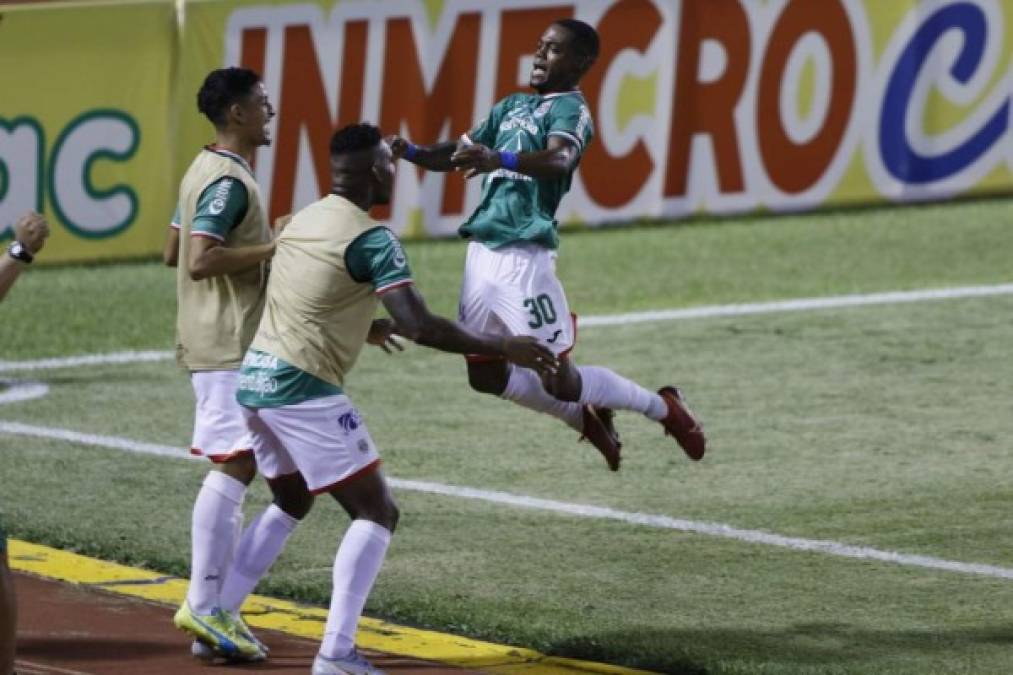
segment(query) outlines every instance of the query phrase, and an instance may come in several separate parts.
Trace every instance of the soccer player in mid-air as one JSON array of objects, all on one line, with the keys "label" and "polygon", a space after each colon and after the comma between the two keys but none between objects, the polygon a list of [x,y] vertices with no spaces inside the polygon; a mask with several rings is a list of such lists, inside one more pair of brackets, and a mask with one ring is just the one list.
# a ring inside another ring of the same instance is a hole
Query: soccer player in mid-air
[{"label": "soccer player in mid-air", "polygon": [[[273,478],[299,471],[313,494],[332,494],[352,520],[336,552],[331,601],[321,646],[312,668],[313,675],[365,675],[380,673],[355,650],[356,627],[368,595],[381,568],[399,513],[380,470],[378,452],[356,408],[343,391],[344,382],[365,341],[389,349],[394,331],[422,345],[454,353],[474,353],[504,359],[549,375],[558,365],[554,353],[531,336],[506,337],[475,332],[429,312],[413,282],[408,260],[396,236],[367,215],[370,206],[388,203],[393,183],[394,167],[392,153],[376,127],[358,123],[335,132],[330,144],[332,192],[296,214],[278,239],[267,289],[264,315],[240,371],[238,397],[258,441],[254,446],[259,469],[274,488]],[[381,302],[394,321],[373,319]]]},{"label": "soccer player in mid-air", "polygon": [[177,266],[177,355],[180,365],[188,371],[197,401],[191,452],[209,457],[213,464],[198,494],[193,511],[191,580],[186,598],[173,620],[177,626],[196,637],[191,650],[196,657],[256,661],[265,658],[267,648],[253,636],[239,614],[240,605],[280,552],[297,523],[309,510],[313,501],[299,475],[274,476],[275,500],[243,530],[242,504],[247,487],[255,475],[254,441],[235,398],[239,367],[262,314],[268,262],[276,248],[250,164],[257,148],[270,142],[268,124],[274,113],[258,74],[245,68],[227,68],[210,72],[197,95],[198,108],[215,126],[216,142],[200,150],[181,182],[177,210],[163,256],[166,263]]},{"label": "soccer player in mid-air", "polygon": [[558,371],[540,378],[533,372],[484,355],[468,355],[468,376],[472,388],[559,418],[587,438],[604,456],[611,470],[619,470],[621,445],[612,423],[613,409],[635,410],[660,423],[694,461],[704,456],[706,440],[702,428],[685,404],[679,389],[668,385],[653,393],[608,369],[595,366],[576,366],[567,356],[574,344],[577,329],[555,271],[556,251],[559,242],[555,212],[572,179],[584,149],[593,137],[592,118],[577,84],[599,55],[599,40],[596,31],[584,22],[563,18],[551,24],[542,34],[535,52],[529,83],[536,93],[514,93],[496,104],[487,118],[457,141],[417,146],[395,135],[390,140],[395,155],[425,168],[438,171],[463,170],[467,178],[486,173],[481,202],[458,232],[469,241],[459,307],[460,322],[476,330],[536,336],[551,346],[561,359]]}]

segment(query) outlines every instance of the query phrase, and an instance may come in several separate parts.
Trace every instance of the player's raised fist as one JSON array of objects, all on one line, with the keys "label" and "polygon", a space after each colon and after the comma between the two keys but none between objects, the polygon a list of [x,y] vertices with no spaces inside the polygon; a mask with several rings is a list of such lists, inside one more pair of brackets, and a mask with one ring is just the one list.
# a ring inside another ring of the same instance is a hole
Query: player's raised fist
[{"label": "player's raised fist", "polygon": [[410,143],[405,139],[395,134],[392,134],[385,137],[384,139],[389,146],[395,160],[401,158],[407,151]]},{"label": "player's raised fist", "polygon": [[50,233],[49,227],[45,217],[38,213],[32,211],[19,218],[14,227],[15,233],[15,239],[25,246],[33,256],[43,248],[46,239]]}]

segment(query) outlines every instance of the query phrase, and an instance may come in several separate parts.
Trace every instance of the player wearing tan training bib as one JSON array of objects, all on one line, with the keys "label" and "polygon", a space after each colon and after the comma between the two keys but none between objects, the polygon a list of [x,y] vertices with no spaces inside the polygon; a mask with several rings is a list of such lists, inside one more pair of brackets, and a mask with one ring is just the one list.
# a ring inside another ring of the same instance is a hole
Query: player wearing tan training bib
[{"label": "player wearing tan training bib", "polygon": [[[248,267],[225,274],[194,279],[186,269],[179,267],[177,275],[177,358],[181,366],[192,372],[238,368],[260,319],[267,274],[266,254],[264,258]],[[244,158],[226,149],[212,145],[204,148],[193,161],[181,182],[179,204],[174,222],[179,228],[179,257],[189,260],[194,237],[208,239],[230,248],[269,246],[272,238],[266,219],[259,189],[249,165]]]},{"label": "player wearing tan training bib", "polygon": [[431,347],[456,353],[476,353],[503,358],[546,373],[556,368],[555,354],[531,337],[500,337],[473,332],[444,318],[432,315],[414,286],[408,260],[396,236],[367,215],[371,205],[388,203],[393,183],[393,159],[377,128],[364,123],[339,130],[331,140],[332,193],[296,214],[279,239],[269,281],[264,316],[241,369],[238,396],[255,437],[254,446],[260,470],[268,479],[298,471],[314,494],[331,493],[353,520],[343,537],[334,561],[332,597],[321,648],[312,668],[313,675],[380,674],[355,649],[356,625],[383,561],[399,513],[379,468],[379,455],[362,418],[342,388],[365,341],[386,348],[397,345],[392,338],[394,323],[373,318],[380,301],[394,320],[397,333]]},{"label": "player wearing tan training bib", "polygon": [[189,372],[196,400],[191,452],[208,457],[215,464],[206,477],[194,505],[191,534],[192,550],[191,577],[186,599],[174,618],[175,625],[196,637],[190,652],[200,658],[254,661],[266,659],[266,647],[253,636],[239,614],[239,607],[280,551],[290,533],[313,501],[299,475],[277,477],[275,500],[240,533],[243,522],[242,505],[246,488],[255,476],[254,439],[235,399],[239,365],[261,318],[268,261],[276,249],[250,163],[257,148],[270,142],[268,125],[274,113],[258,74],[246,69],[226,68],[209,73],[198,94],[198,108],[215,126],[216,142],[200,150],[181,181],[178,204],[163,256],[167,264],[177,265],[177,354],[180,365]]}]

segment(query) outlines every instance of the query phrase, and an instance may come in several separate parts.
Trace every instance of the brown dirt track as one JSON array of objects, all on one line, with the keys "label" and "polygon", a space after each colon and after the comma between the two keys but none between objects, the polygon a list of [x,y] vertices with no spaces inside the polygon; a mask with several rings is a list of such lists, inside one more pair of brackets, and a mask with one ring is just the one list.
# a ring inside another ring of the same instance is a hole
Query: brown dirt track
[{"label": "brown dirt track", "polygon": [[[284,673],[308,673],[318,646],[316,642],[274,631],[258,630],[257,635],[272,648],[266,663],[222,666],[209,665],[192,658],[189,653],[190,640],[171,625],[172,608],[98,590],[15,573],[19,615],[17,653],[17,674],[22,675],[208,675],[231,672]],[[390,673],[425,675],[452,673],[459,675],[477,672],[429,662],[366,652],[374,664]]]}]

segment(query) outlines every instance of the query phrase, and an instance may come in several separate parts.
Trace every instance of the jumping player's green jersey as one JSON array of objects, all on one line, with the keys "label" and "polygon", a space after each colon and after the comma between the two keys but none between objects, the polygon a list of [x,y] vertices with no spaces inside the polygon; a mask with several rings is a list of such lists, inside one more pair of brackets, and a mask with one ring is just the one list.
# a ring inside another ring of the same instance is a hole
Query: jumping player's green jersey
[{"label": "jumping player's green jersey", "polygon": [[[492,249],[518,241],[530,241],[551,249],[557,248],[559,242],[555,214],[561,200],[571,186],[572,172],[560,178],[538,180],[528,176],[501,168],[487,175],[484,181],[481,202],[473,214],[459,229],[460,236],[481,242]],[[593,138],[593,123],[586,103],[579,90],[544,95],[518,93],[507,97],[495,105],[490,115],[467,135],[470,140],[500,151],[519,153],[546,150],[550,136],[561,136],[575,144],[581,154]]]}]

